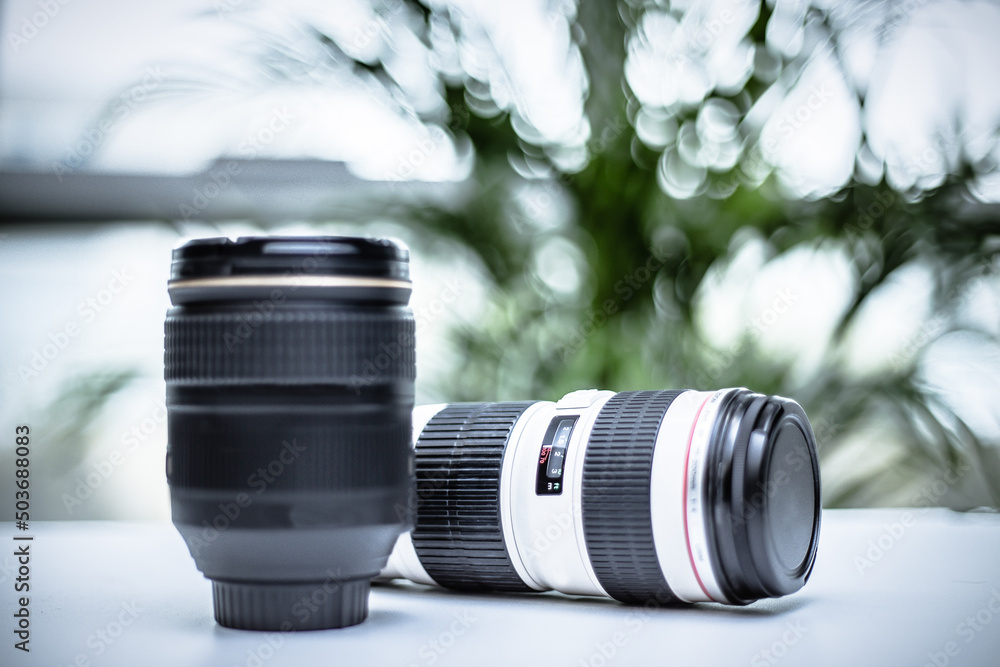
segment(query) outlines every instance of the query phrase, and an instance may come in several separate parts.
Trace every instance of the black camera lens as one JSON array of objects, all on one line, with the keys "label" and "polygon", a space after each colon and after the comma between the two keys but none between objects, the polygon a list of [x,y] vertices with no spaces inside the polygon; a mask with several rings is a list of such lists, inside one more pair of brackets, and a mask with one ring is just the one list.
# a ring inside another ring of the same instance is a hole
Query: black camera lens
[{"label": "black camera lens", "polygon": [[555,402],[538,401],[420,406],[414,416],[416,471],[415,528],[400,537],[382,578],[402,577],[461,590],[534,591],[555,590],[570,594],[602,595],[633,604],[670,604],[704,602],[738,604],[794,593],[806,583],[815,560],[820,526],[820,485],[815,439],[804,410],[792,400],[734,388],[715,391],[576,391]]},{"label": "black camera lens", "polygon": [[408,305],[411,289],[408,250],[388,240],[341,237],[252,237],[235,240],[216,238],[192,241],[174,250],[168,291],[173,305],[165,319],[165,348],[168,424],[167,470],[173,519],[200,570],[212,581],[215,619],[226,627],[263,630],[303,630],[341,627],[359,623],[367,616],[370,581],[382,569],[398,535],[410,526],[404,511],[412,486],[411,422],[415,379],[414,320]]}]

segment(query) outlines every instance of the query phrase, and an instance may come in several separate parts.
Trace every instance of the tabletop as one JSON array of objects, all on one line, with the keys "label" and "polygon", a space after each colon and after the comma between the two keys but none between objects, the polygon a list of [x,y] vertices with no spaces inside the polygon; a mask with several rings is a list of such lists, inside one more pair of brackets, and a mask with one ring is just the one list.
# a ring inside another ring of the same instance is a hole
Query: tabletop
[{"label": "tabletop", "polygon": [[[179,534],[167,522],[34,522],[26,533],[4,523],[0,561],[1,665],[91,666],[149,665],[272,667],[283,665],[566,665],[574,667],[616,667],[620,665],[865,665],[1000,666],[1000,514],[958,513],[940,509],[825,510],[817,561],[810,581],[797,594],[737,608],[705,603],[683,608],[645,609],[602,599],[546,594],[463,594],[407,583],[378,584],[372,589],[369,620],[352,628],[294,633],[242,631],[221,627],[213,621],[210,584],[197,570]],[[15,591],[24,545],[29,545],[28,653],[16,648],[21,594]]]}]

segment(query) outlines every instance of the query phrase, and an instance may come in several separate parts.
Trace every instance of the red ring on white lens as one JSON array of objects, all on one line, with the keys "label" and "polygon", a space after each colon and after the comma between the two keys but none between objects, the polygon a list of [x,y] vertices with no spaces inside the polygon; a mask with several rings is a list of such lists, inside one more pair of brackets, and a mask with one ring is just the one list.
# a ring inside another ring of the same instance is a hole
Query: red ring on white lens
[{"label": "red ring on white lens", "polygon": [[669,407],[661,423],[653,455],[650,495],[654,542],[662,572],[673,594],[685,602],[727,601],[720,588],[712,565],[708,539],[711,520],[704,498],[708,456],[715,424],[723,405],[735,389],[724,389],[712,392],[688,390],[679,395]]},{"label": "red ring on white lens", "polygon": [[683,525],[684,529],[684,538],[690,564],[695,577],[701,590],[709,600],[716,601],[707,589],[700,575],[695,559],[691,544],[689,525],[690,516],[689,493],[690,459],[691,450],[698,421],[706,405],[711,397],[707,397],[699,407],[692,424],[687,443],[684,464],[684,475],[685,483],[683,489],[683,507],[685,508]]}]

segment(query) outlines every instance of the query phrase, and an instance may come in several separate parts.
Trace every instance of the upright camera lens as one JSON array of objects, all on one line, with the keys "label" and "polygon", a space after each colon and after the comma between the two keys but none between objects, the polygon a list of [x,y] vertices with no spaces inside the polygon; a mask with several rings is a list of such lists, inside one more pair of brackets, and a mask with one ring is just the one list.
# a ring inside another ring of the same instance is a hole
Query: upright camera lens
[{"label": "upright camera lens", "polygon": [[383,578],[399,577],[464,590],[542,591],[552,589],[571,594],[601,595],[636,604],[667,604],[709,601],[736,605],[792,593],[805,585],[815,560],[820,526],[820,487],[815,440],[805,413],[795,401],[736,388],[716,391],[575,391],[556,401],[436,405],[416,409],[414,423],[417,491],[413,532],[400,536]]},{"label": "upright camera lens", "polygon": [[212,582],[215,617],[220,624],[234,628],[280,630],[335,628],[360,623],[367,615],[370,581],[384,566],[397,536],[409,527],[403,511],[411,491],[411,422],[415,379],[414,322],[408,303],[411,290],[408,250],[390,241],[343,237],[200,239],[174,249],[169,292],[172,303],[165,322],[165,371],[168,418],[167,476],[171,494],[172,518],[200,569]]}]

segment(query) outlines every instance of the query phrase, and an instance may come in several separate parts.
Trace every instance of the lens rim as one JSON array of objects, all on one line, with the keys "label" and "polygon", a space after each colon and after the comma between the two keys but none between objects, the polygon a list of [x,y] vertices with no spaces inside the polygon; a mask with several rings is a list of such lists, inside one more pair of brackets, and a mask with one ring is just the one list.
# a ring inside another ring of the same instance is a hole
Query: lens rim
[{"label": "lens rim", "polygon": [[[804,411],[796,402],[777,396],[766,396],[743,389],[733,394],[721,411],[716,425],[706,487],[706,501],[713,510],[705,516],[709,523],[709,546],[713,553],[717,579],[729,603],[746,604],[765,597],[779,597],[799,590],[810,576],[816,557],[821,518],[820,477],[815,439]],[[805,440],[813,489],[812,523],[807,552],[801,562],[791,569],[784,565],[775,550],[771,537],[768,483],[772,461],[771,456],[781,430],[790,426],[800,429]],[[754,495],[760,488],[765,490],[761,506],[755,506]]]},{"label": "lens rim", "polygon": [[202,302],[222,302],[269,298],[274,301],[311,299],[384,302],[406,304],[412,289],[409,270],[409,250],[396,240],[337,236],[275,237],[241,237],[235,240],[224,237],[191,240],[173,251],[168,293],[174,306]]},{"label": "lens rim", "polygon": [[[172,255],[171,280],[177,280],[226,276],[257,275],[278,275],[301,266],[316,275],[362,276],[409,280],[409,250],[400,242],[392,239],[342,236],[243,236],[234,240],[227,237],[217,237],[191,240],[174,249]],[[304,267],[303,260],[312,260]]]}]

